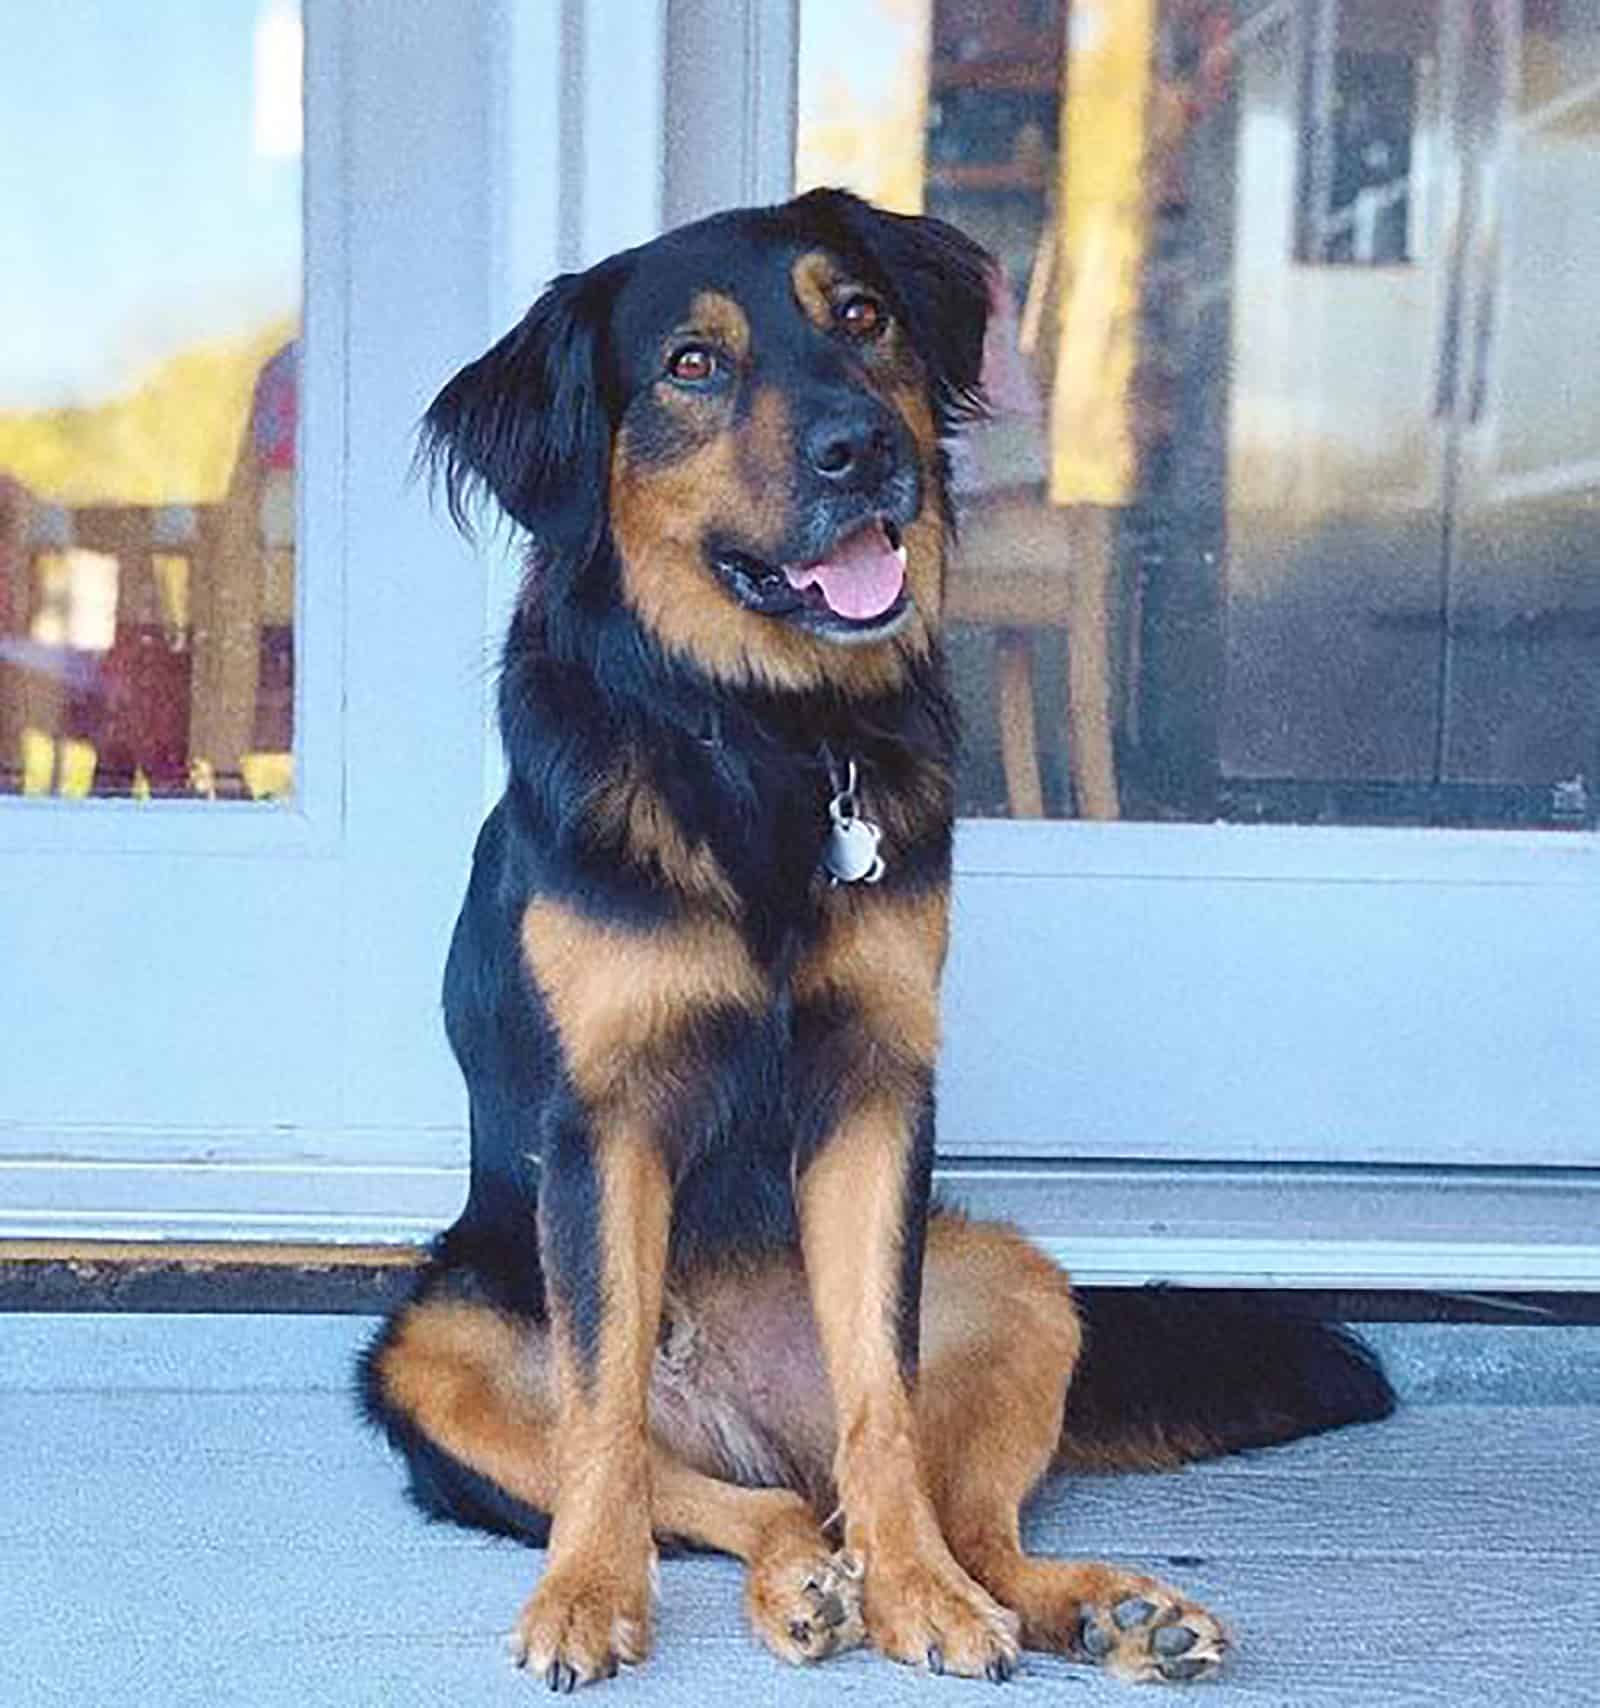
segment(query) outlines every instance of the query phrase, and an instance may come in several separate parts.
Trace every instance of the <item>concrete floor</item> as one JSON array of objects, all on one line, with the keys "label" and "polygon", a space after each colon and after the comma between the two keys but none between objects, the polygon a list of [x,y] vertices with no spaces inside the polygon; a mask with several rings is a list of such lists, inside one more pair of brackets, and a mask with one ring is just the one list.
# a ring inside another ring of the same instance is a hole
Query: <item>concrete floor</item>
[{"label": "concrete floor", "polygon": [[[350,1708],[488,1708],[542,1699],[543,1688],[508,1665],[501,1639],[543,1563],[541,1554],[424,1523],[402,1502],[398,1470],[357,1423],[348,1392],[348,1357],[368,1325],[354,1317],[0,1316],[0,1447],[9,1474],[0,1519],[0,1703],[3,1707]],[[1577,1708],[1600,1704],[1600,1329],[1451,1327],[1374,1330],[1408,1404],[1389,1424],[1174,1475],[1055,1484],[1036,1504],[1028,1534],[1037,1549],[1109,1556],[1170,1577],[1227,1616],[1239,1646],[1223,1682],[1196,1687],[1206,1708],[1323,1708]],[[920,1677],[859,1653],[802,1674],[772,1662],[742,1630],[737,1567],[719,1559],[666,1561],[655,1657],[592,1698],[605,1703],[919,1703],[988,1700],[989,1685]],[[1031,1655],[1003,1701],[1112,1702],[1127,1693],[1078,1665]]]}]

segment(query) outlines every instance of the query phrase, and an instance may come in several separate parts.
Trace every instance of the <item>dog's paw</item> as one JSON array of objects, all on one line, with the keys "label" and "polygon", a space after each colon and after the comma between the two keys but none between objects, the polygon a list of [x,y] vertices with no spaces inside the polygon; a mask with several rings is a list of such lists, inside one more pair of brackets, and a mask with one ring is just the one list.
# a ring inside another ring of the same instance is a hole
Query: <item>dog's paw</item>
[{"label": "dog's paw", "polygon": [[866,1588],[866,1628],[873,1645],[889,1658],[933,1672],[1005,1682],[1015,1672],[1019,1651],[1020,1621],[963,1572],[953,1559],[886,1558],[881,1553],[868,1561]]},{"label": "dog's paw", "polygon": [[760,1639],[781,1659],[792,1664],[809,1664],[863,1644],[867,1638],[862,1603],[862,1568],[859,1560],[849,1552],[830,1553],[820,1536],[768,1551],[751,1564],[746,1585],[746,1611]]},{"label": "dog's paw", "polygon": [[629,1574],[635,1581],[628,1581],[614,1569],[593,1569],[582,1563],[572,1566],[558,1565],[547,1571],[523,1611],[509,1641],[513,1662],[543,1680],[553,1691],[570,1692],[579,1685],[614,1676],[620,1663],[637,1664],[646,1657],[651,1642],[651,1573]]},{"label": "dog's paw", "polygon": [[1219,1671],[1227,1645],[1226,1634],[1216,1617],[1158,1580],[1130,1577],[1115,1598],[1084,1603],[1071,1652],[1127,1682],[1191,1682],[1213,1677]]}]

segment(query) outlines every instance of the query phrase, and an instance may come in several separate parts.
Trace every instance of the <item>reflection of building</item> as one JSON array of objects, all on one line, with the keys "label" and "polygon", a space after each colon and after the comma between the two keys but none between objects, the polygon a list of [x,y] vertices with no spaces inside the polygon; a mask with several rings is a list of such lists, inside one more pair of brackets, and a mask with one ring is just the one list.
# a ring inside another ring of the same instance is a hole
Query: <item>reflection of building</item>
[{"label": "reflection of building", "polygon": [[1586,278],[1600,245],[1593,209],[1599,101],[1580,76],[1595,31],[1550,6],[1479,0],[1392,8],[1371,0],[1265,9],[1236,49],[1227,98],[1186,132],[1182,148],[1192,200],[1171,241],[1178,282],[1166,311],[1178,425],[1142,496],[1139,516],[1155,541],[1160,573],[1148,575],[1139,759],[1151,786],[1191,810],[1246,816],[1559,823],[1590,816],[1585,784],[1600,758],[1600,579],[1589,523],[1600,439],[1600,372],[1591,359]]}]

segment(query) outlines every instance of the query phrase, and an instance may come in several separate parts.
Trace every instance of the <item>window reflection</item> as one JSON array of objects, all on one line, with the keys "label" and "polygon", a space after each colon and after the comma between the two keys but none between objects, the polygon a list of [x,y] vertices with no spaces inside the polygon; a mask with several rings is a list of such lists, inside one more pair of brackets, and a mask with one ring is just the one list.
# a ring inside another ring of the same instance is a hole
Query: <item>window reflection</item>
[{"label": "window reflection", "polygon": [[1384,52],[1340,44],[1341,8],[1337,0],[1319,0],[1303,32],[1296,255],[1303,263],[1389,265],[1410,261],[1414,246],[1413,136],[1417,117],[1417,76],[1429,46],[1426,30]]},{"label": "window reflection", "polygon": [[294,0],[218,0],[203,7],[156,0],[132,9],[72,4],[31,9],[8,24],[8,60],[29,66],[0,111],[0,226],[10,243],[0,277],[0,313],[10,334],[0,345],[0,793],[273,799],[292,791],[295,490],[300,279],[301,24]]},{"label": "window reflection", "polygon": [[952,581],[950,655],[969,735],[959,791],[966,814],[1556,826],[1592,824],[1600,751],[1600,568],[1592,533],[1600,492],[1600,364],[1584,305],[1600,249],[1600,10],[1538,0],[803,0],[798,185],[840,181],[899,208],[950,218],[988,246],[1001,264],[988,379],[996,416],[961,453],[965,535]]}]

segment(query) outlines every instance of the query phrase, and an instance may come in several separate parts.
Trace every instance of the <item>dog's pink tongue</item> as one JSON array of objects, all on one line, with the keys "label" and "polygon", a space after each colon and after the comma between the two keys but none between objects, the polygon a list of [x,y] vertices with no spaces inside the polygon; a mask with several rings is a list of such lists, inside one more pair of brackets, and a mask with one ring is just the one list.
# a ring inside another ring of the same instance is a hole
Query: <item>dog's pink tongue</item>
[{"label": "dog's pink tongue", "polygon": [[799,591],[817,585],[830,610],[851,620],[866,620],[883,614],[895,604],[904,586],[904,562],[891,545],[881,524],[875,522],[858,529],[838,543],[830,557],[811,564],[784,567],[786,578]]}]

